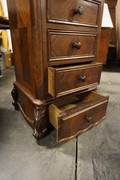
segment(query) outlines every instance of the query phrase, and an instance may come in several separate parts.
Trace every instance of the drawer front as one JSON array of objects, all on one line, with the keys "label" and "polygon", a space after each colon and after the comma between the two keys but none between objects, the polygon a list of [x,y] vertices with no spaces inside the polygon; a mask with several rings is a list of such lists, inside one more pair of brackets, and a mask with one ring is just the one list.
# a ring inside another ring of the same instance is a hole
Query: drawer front
[{"label": "drawer front", "polygon": [[78,135],[79,134],[83,133],[92,127],[96,125],[102,121],[105,117],[106,111],[108,100],[102,100],[104,101],[97,104],[82,110],[70,115],[69,114],[65,115],[62,116],[58,118],[58,137],[57,135],[58,142],[62,142],[62,141],[70,139]]},{"label": "drawer front", "polygon": [[92,127],[98,124],[105,118],[108,101],[109,97],[105,97],[99,94],[94,91],[86,93],[85,93],[74,96],[71,97],[63,100],[59,100],[59,101],[54,103],[49,106],[49,114],[50,122],[57,130],[57,138],[58,142],[62,142],[62,141],[71,139],[80,134],[85,132]]},{"label": "drawer front", "polygon": [[48,13],[47,11],[48,17],[48,22],[54,22],[66,24],[80,25],[84,26],[88,26],[97,27],[99,23],[100,11],[100,2],[99,2],[95,0],[59,0],[47,0],[47,5]]},{"label": "drawer front", "polygon": [[57,63],[62,64],[65,62],[71,63],[71,61],[75,62],[77,61],[79,62],[92,61],[95,59],[97,46],[97,35],[80,33],[55,32],[48,32],[48,36],[49,54],[49,61],[53,63]]},{"label": "drawer front", "polygon": [[100,80],[100,77],[102,68],[101,64],[95,64],[93,65],[86,65],[76,66],[64,68],[52,68],[50,67],[48,71],[48,91],[52,96],[56,97],[64,95],[75,92],[93,87],[93,86],[97,86]]}]

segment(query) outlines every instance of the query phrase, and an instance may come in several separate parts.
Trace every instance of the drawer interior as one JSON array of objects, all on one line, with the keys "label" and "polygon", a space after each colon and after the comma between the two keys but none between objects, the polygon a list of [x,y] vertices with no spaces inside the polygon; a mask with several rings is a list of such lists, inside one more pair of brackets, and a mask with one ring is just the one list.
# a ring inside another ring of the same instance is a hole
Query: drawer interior
[{"label": "drawer interior", "polygon": [[102,97],[100,96],[102,95],[100,95],[95,92],[91,92],[87,93],[74,96],[71,98],[57,102],[58,103],[55,103],[57,107],[58,108],[60,108],[58,109],[62,111],[64,110],[71,109],[73,107],[77,107],[75,106],[81,105],[81,107],[84,103],[84,105],[89,102],[95,100]]}]

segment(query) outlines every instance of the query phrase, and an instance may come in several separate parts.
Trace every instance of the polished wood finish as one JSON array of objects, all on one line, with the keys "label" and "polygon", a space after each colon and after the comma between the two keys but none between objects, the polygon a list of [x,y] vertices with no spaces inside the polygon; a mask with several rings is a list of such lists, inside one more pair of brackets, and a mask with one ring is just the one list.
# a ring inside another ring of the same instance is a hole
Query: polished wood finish
[{"label": "polished wood finish", "polygon": [[16,76],[17,82],[23,86],[26,90],[29,93],[34,97],[38,98],[43,99],[43,77],[44,77],[43,73],[42,52],[42,36],[41,27],[41,13],[40,15],[41,9],[41,5],[40,1],[31,1],[27,0],[23,2],[24,1],[12,0],[8,0],[8,9],[10,20],[10,26],[12,38],[14,53],[14,59]]},{"label": "polished wood finish", "polygon": [[12,91],[12,95],[14,102],[13,100],[13,104],[16,110],[18,110],[19,109],[27,121],[34,127],[34,131],[33,134],[36,139],[41,139],[44,134],[46,133],[48,125],[47,114],[47,106],[45,102],[40,100],[36,99],[29,94],[18,82],[14,83],[14,87]]},{"label": "polished wood finish", "polygon": [[48,16],[48,22],[52,22],[63,23],[79,25],[90,26],[98,26],[98,22],[100,15],[99,13],[100,3],[99,1],[81,0],[67,0],[63,1],[51,0],[52,1],[47,0]]},{"label": "polished wood finish", "polygon": [[[17,110],[19,108],[26,120],[33,125],[34,129],[33,135],[37,139],[41,139],[46,132],[49,125],[49,109],[50,105],[59,102],[63,99],[71,99],[77,96],[78,92],[83,97],[86,92],[96,89],[100,79],[101,69],[101,64],[97,64],[97,51],[99,42],[99,38],[103,7],[104,0],[69,0],[64,1],[50,0],[27,0],[23,1],[15,0],[7,0],[10,23],[10,27],[14,52],[14,60],[15,64],[16,80],[12,94],[14,102],[13,104]],[[63,139],[70,139],[71,135],[67,131],[69,131],[69,125],[67,130],[62,132]],[[73,123],[75,127],[82,121],[78,120],[77,125],[75,120]],[[75,107],[77,113],[80,114],[80,105],[79,108]],[[102,109],[97,108],[101,110],[97,111],[99,115]],[[53,117],[56,111],[52,111]],[[92,109],[92,104],[88,104]],[[100,119],[98,119],[99,123]]]},{"label": "polished wood finish", "polygon": [[57,129],[57,138],[58,142],[61,142],[65,140],[70,139],[81,133],[85,132],[85,131],[101,122],[105,117],[108,100],[108,97],[105,97],[95,93],[96,92],[90,92],[81,97],[77,96],[76,96],[72,99],[67,100],[70,101],[66,103],[65,99],[61,102],[55,103],[50,105],[49,107],[49,111],[50,121],[53,126]]},{"label": "polished wood finish", "polygon": [[[54,32],[50,32],[48,33],[49,49],[49,61],[55,63],[59,61],[59,64],[64,64],[64,60],[65,61],[70,64],[72,59],[74,62],[80,62],[91,61],[95,60],[96,57],[97,35],[85,33],[66,32],[60,31],[56,31]],[[59,52],[58,50],[59,48]]]},{"label": "polished wood finish", "polygon": [[48,70],[48,91],[51,95],[56,97],[65,95],[66,94],[70,94],[68,93],[79,91],[84,89],[88,89],[90,87],[97,86],[100,80],[101,71],[102,67],[101,64],[99,64],[95,63],[97,64],[88,65],[84,65],[61,68],[53,68],[51,66]]}]

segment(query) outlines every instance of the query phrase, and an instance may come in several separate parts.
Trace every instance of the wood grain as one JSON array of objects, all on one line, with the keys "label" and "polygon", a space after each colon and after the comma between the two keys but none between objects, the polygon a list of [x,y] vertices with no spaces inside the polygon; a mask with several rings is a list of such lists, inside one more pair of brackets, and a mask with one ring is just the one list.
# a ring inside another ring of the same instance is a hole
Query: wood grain
[{"label": "wood grain", "polygon": [[[71,104],[69,101],[69,107],[68,104],[66,109],[64,103],[64,99],[62,105],[58,103],[52,104],[49,107],[49,111],[50,121],[57,130],[57,138],[58,142],[63,142],[61,141],[67,140],[73,138],[77,135],[85,132],[85,131],[98,124],[105,118],[106,110],[108,101],[108,97],[105,97],[100,95],[93,92],[89,93],[88,93],[83,97],[76,101],[76,103],[71,101]],[[51,113],[54,112],[54,115]]]},{"label": "wood grain", "polygon": [[[48,75],[48,79],[49,83],[48,90],[51,95],[55,97],[58,96],[60,96],[78,91],[85,89],[86,89],[90,86],[94,86],[94,85],[99,83],[100,79],[101,72],[101,68],[102,68],[101,64],[94,64],[92,65],[88,65],[74,66],[63,68],[49,68]],[[83,77],[85,77],[85,80],[82,80]]]},{"label": "wood grain", "polygon": [[[13,104],[21,110],[23,115],[34,127],[34,137],[38,139],[43,137],[47,130],[49,123],[49,118],[48,107],[55,102],[59,102],[63,99],[69,98],[71,100],[76,94],[80,93],[83,99],[85,97],[84,93],[92,90],[96,88],[100,80],[101,70],[101,64],[97,64],[97,55],[102,14],[104,0],[69,0],[64,1],[52,0],[26,0],[22,1],[16,0],[7,0],[9,13],[10,25],[14,54],[14,58],[16,78],[12,95],[14,100]],[[77,135],[79,131],[76,126],[81,123],[80,118],[83,116],[76,116],[76,121],[72,119],[68,118],[67,124],[63,126],[62,131],[59,128],[63,122],[59,118],[59,123],[54,124],[59,127],[57,127],[62,140],[65,138],[70,139],[73,135],[69,133],[74,131],[73,136]],[[64,117],[64,110],[68,115],[72,111],[73,114],[75,112],[80,115],[81,107],[80,103],[78,109],[71,104],[66,100],[66,106],[64,106],[60,113],[62,118]],[[54,117],[57,116],[55,111],[51,111],[52,120],[51,121],[53,124]],[[88,106],[93,107],[88,102]],[[99,117],[95,115],[98,120],[99,122]],[[102,114],[101,108],[98,108]],[[63,130],[67,126],[67,130]],[[73,130],[69,129],[73,126]]]},{"label": "wood grain", "polygon": [[[98,15],[99,5],[100,3],[98,1],[80,0],[69,0],[63,1],[51,0],[47,0],[48,16],[48,22],[54,22],[63,23],[79,25],[90,26],[94,26],[94,27],[98,26],[98,21],[99,13]],[[83,8],[83,13],[81,14],[77,14],[75,15],[74,11],[78,8],[80,7],[81,5]]]},{"label": "wood grain", "polygon": [[[49,51],[49,61],[52,62],[58,62],[59,60],[59,64],[64,64],[64,60],[65,61],[70,64],[72,59],[73,60],[75,64],[76,60],[79,62],[89,61],[91,60],[92,61],[95,59],[97,42],[97,35],[81,33],[69,32],[57,31],[59,32],[54,31],[56,32],[50,32],[48,33]],[[75,48],[74,45],[76,43],[80,43],[81,45],[79,49]]]}]

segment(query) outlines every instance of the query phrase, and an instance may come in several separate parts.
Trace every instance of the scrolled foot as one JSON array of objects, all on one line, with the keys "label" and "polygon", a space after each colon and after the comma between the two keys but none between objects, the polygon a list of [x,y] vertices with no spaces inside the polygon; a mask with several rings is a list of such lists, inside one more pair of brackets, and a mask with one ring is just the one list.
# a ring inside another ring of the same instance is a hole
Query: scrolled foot
[{"label": "scrolled foot", "polygon": [[40,105],[42,106],[36,106],[34,110],[34,129],[33,136],[34,136],[36,140],[40,140],[45,134],[47,130],[47,129],[44,124],[45,121],[46,123],[46,106],[44,105]]},{"label": "scrolled foot", "polygon": [[12,103],[15,108],[15,110],[19,110],[19,107],[17,103],[18,99],[18,95],[17,88],[16,89],[15,84],[11,93],[13,100],[13,102]]},{"label": "scrolled foot", "polygon": [[43,131],[39,132],[37,132],[36,128],[33,133],[33,137],[34,136],[36,140],[38,140],[42,139],[42,138],[45,134],[47,130],[47,129],[46,127]]}]

